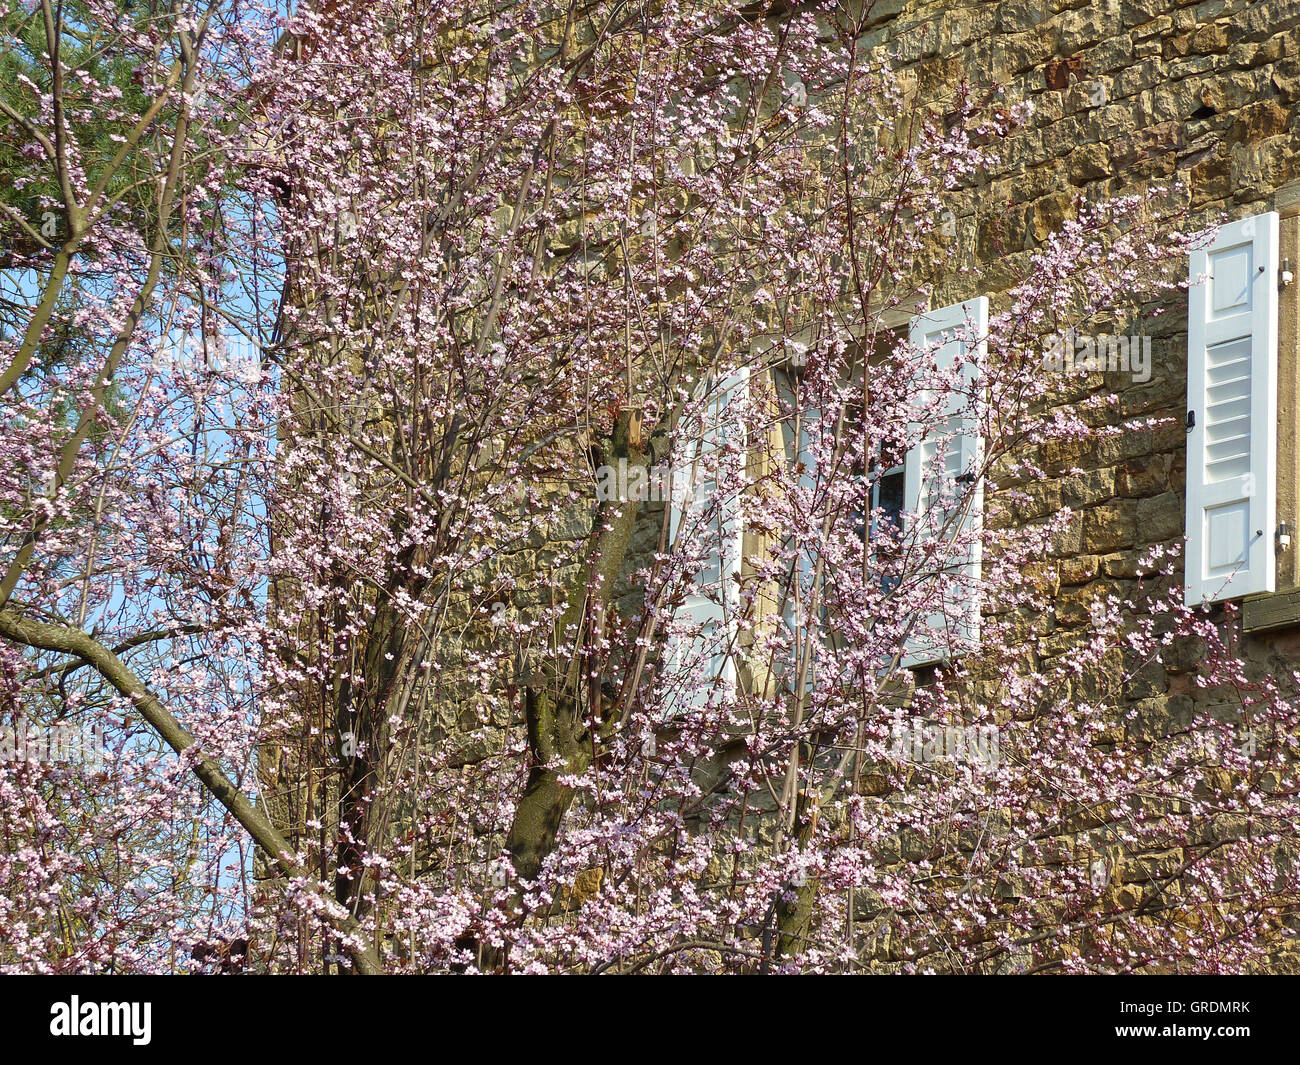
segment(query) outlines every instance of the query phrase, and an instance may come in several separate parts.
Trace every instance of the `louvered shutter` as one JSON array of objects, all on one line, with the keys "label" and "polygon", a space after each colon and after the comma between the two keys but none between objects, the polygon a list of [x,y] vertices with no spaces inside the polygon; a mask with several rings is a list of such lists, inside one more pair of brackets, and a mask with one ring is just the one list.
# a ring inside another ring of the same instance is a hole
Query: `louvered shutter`
[{"label": "louvered shutter", "polygon": [[[735,405],[748,394],[749,370],[743,367],[714,386],[703,420],[688,428],[690,435],[683,459],[684,478],[675,477],[670,516],[670,542],[677,544],[679,535],[702,538],[709,548],[704,563],[694,575],[676,618],[688,627],[690,635],[669,637],[666,656],[672,685],[690,693],[677,708],[704,705],[710,685],[720,685],[726,698],[734,694],[737,674],[731,653],[735,643],[743,528],[740,496],[734,484],[720,496],[716,479],[710,471],[711,460],[729,461],[717,453],[734,440],[742,446],[741,455],[730,460],[744,463],[745,425]],[[677,487],[684,482],[687,490],[683,499]]]},{"label": "louvered shutter", "polygon": [[[905,505],[913,524],[927,520],[945,481],[964,512],[958,527],[977,536],[982,528],[983,478],[957,484],[958,478],[977,478],[983,463],[983,446],[976,399],[978,383],[976,367],[967,360],[962,367],[963,384],[948,397],[940,421],[923,440],[909,451],[904,465]],[[944,574],[931,579],[926,619],[916,625],[901,662],[908,667],[949,660],[954,643],[972,642],[978,637],[980,613],[977,590],[981,572],[981,546],[978,539],[949,563]],[[964,353],[965,341],[954,336],[968,324],[974,331],[979,362],[983,357],[988,315],[988,299],[982,296],[913,317],[909,339],[916,347],[941,342],[935,359],[940,370],[950,369]],[[939,441],[951,434],[942,470],[935,467]]]},{"label": "louvered shutter", "polygon": [[1271,212],[1223,226],[1210,246],[1192,253],[1189,266],[1188,377],[1188,433],[1186,501],[1186,603],[1192,605],[1274,591],[1275,472],[1277,391],[1278,215]]}]

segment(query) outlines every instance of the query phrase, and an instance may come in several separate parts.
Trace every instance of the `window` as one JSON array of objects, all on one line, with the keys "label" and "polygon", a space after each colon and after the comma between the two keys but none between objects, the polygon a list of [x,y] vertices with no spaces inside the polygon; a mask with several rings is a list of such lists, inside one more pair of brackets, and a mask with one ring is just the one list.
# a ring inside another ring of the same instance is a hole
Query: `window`
[{"label": "window", "polygon": [[[859,458],[854,461],[853,476],[858,484],[867,486],[862,492],[862,500],[867,512],[855,508],[851,517],[869,555],[868,563],[872,570],[880,571],[879,585],[887,592],[898,584],[897,576],[887,572],[889,561],[897,555],[894,549],[885,545],[886,538],[897,539],[902,531],[905,489],[904,451],[899,444],[887,440],[881,449],[867,459]],[[861,435],[862,407],[859,401],[846,412],[846,431],[852,435]]]},{"label": "window", "polygon": [[[879,541],[882,530],[881,526],[886,523],[894,530],[902,529],[905,482],[905,467],[896,466],[882,472],[871,487],[870,505],[873,516],[868,538]],[[881,578],[882,589],[887,592],[897,586],[899,579],[897,575],[885,573]]]},{"label": "window", "polygon": [[[985,296],[913,317],[909,337],[915,346],[937,345],[936,360],[941,370],[961,364],[961,384],[946,401],[946,409],[938,426],[909,451],[886,444],[874,459],[882,468],[868,468],[871,460],[857,465],[851,475],[870,484],[863,502],[869,512],[856,511],[852,517],[878,570],[888,570],[886,523],[907,539],[921,532],[920,521],[933,520],[940,527],[950,524],[949,535],[966,534],[972,540],[969,548],[958,549],[955,559],[949,557],[943,570],[926,576],[927,615],[919,621],[902,659],[904,666],[917,667],[949,660],[954,651],[978,638],[983,492],[982,478],[983,448],[978,412],[983,401],[976,366],[983,359],[988,312]],[[802,433],[794,455],[811,472],[812,457]],[[887,592],[898,586],[899,576],[883,572],[880,583]],[[849,422],[863,417],[860,409],[846,412]],[[942,504],[948,509],[936,514],[934,508]]]},{"label": "window", "polygon": [[[886,591],[897,584],[896,576],[883,572],[889,566],[881,565],[895,554],[891,544],[889,556],[882,555],[885,527],[889,528],[895,541],[902,530],[905,480],[904,451],[900,444],[887,442],[880,451],[864,462],[861,456],[855,457],[848,473],[859,487],[858,502],[847,515],[867,551],[873,553],[868,563],[873,569],[882,571],[879,580]],[[816,485],[816,464],[808,425],[817,423],[819,411],[808,409],[787,425],[787,460],[800,466],[799,484],[809,491]],[[852,440],[861,436],[863,413],[860,400],[845,408],[843,433]],[[811,552],[801,550],[798,561],[801,589],[806,593],[811,584],[815,566]],[[789,377],[780,379],[781,400],[788,410],[793,408],[797,391]],[[788,599],[786,609],[787,622],[794,628],[794,604]],[[835,574],[827,573],[825,579],[833,582]],[[795,441],[796,424],[799,437]]]},{"label": "window", "polygon": [[1190,606],[1275,591],[1275,572],[1278,267],[1278,214],[1271,212],[1223,226],[1210,246],[1192,253],[1189,264],[1187,457],[1185,599]]}]

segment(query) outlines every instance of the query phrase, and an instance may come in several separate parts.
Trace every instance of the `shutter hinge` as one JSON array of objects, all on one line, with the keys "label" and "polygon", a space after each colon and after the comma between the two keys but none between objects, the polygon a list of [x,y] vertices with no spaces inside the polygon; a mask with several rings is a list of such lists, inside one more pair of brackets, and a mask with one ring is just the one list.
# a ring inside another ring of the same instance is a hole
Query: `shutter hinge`
[{"label": "shutter hinge", "polygon": [[1187,413],[1186,422],[1186,430],[1190,433],[1195,426],[1195,411],[1190,409]]},{"label": "shutter hinge", "polygon": [[1294,277],[1289,258],[1284,258],[1281,263],[1279,271],[1279,288],[1284,289],[1294,282]]}]

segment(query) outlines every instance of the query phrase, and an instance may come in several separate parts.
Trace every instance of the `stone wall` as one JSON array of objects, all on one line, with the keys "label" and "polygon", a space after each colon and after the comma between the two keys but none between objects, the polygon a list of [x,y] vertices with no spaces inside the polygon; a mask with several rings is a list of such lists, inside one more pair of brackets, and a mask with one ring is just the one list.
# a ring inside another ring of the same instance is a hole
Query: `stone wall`
[{"label": "stone wall", "polygon": [[[1098,4],[1017,0],[967,5],[908,4],[869,33],[872,45],[896,54],[923,105],[942,102],[963,76],[1001,89],[990,98],[998,105],[1032,101],[1032,119],[1000,148],[1001,164],[954,199],[956,234],[934,277],[936,307],[985,293],[997,311],[1001,294],[1024,272],[1029,257],[1083,202],[1165,186],[1161,206],[1186,210],[1191,229],[1274,209],[1281,213],[1281,258],[1300,263],[1297,129],[1300,88],[1300,3],[1109,1]],[[1043,623],[1045,654],[1085,635],[1094,598],[1137,595],[1138,557],[1152,544],[1182,545],[1185,500],[1187,368],[1186,295],[1175,292],[1145,307],[1139,332],[1152,336],[1152,375],[1143,383],[1126,374],[1094,374],[1072,397],[1117,392],[1119,404],[1097,414],[1098,426],[1140,416],[1162,420],[1150,430],[1050,443],[1031,456],[1048,476],[1030,483],[1002,482],[1030,499],[1011,503],[990,495],[986,520],[1004,524],[1036,523],[1069,507],[1075,516],[1041,568],[1056,609]],[[1238,709],[1197,688],[1198,648],[1184,645],[1140,669],[1127,683],[1122,739],[1158,748],[1199,715],[1229,717]],[[1300,581],[1295,550],[1278,554],[1278,595],[1249,604],[1231,621],[1250,676],[1283,675],[1300,666],[1300,596],[1288,595]],[[1300,286],[1282,291],[1279,328],[1278,520],[1297,526],[1297,383],[1300,379]],[[1134,906],[1144,893],[1174,891],[1186,855],[1176,850],[1155,854],[1108,853],[1112,891],[1121,906]],[[1208,846],[1243,830],[1229,819],[1209,818],[1192,845]],[[1294,971],[1300,963],[1285,934],[1270,968]],[[1078,688],[1085,695],[1108,678],[1083,677]],[[1283,868],[1296,859],[1288,851],[1278,856]]]}]

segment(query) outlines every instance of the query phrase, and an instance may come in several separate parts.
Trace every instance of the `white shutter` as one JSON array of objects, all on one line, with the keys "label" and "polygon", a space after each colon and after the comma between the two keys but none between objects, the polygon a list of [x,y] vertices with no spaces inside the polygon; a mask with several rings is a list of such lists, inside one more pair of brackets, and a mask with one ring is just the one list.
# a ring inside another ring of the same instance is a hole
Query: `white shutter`
[{"label": "white shutter", "polygon": [[734,405],[748,394],[749,370],[743,367],[715,385],[702,423],[687,427],[691,434],[683,458],[682,477],[674,473],[670,520],[670,543],[677,544],[680,529],[695,540],[706,536],[711,550],[693,579],[676,617],[691,629],[690,637],[669,637],[666,653],[670,681],[676,688],[685,685],[692,694],[678,704],[678,709],[705,704],[710,684],[721,685],[725,698],[735,694],[736,670],[730,650],[734,650],[743,528],[739,491],[729,489],[720,498],[715,478],[703,470],[709,455],[733,440],[743,445],[739,461],[744,462],[745,424]]},{"label": "white shutter", "polygon": [[[904,504],[914,526],[925,519],[940,488],[939,478],[948,481],[964,512],[958,529],[978,536],[982,528],[983,496],[982,477],[972,485],[955,483],[959,477],[976,477],[983,464],[983,446],[976,396],[978,368],[965,361],[962,372],[965,385],[949,395],[940,419],[928,436],[909,451],[904,466],[905,491]],[[947,566],[944,575],[934,578],[929,600],[933,605],[908,642],[902,663],[908,667],[949,660],[953,642],[972,642],[978,637],[980,616],[977,589],[981,573],[982,549],[978,539]],[[982,362],[986,344],[988,300],[982,296],[913,317],[909,339],[915,347],[941,343],[935,359],[940,370],[950,369],[965,352],[966,342],[952,335],[969,324],[976,338],[975,351]],[[943,470],[935,468],[938,442],[949,433],[955,434],[948,444]]]},{"label": "white shutter", "polygon": [[1188,606],[1274,591],[1275,472],[1277,392],[1278,214],[1270,212],[1221,227],[1212,245],[1190,255],[1189,274],[1192,281],[1204,273],[1206,280],[1189,288],[1188,351],[1188,407],[1190,427],[1187,446],[1185,599]]}]

